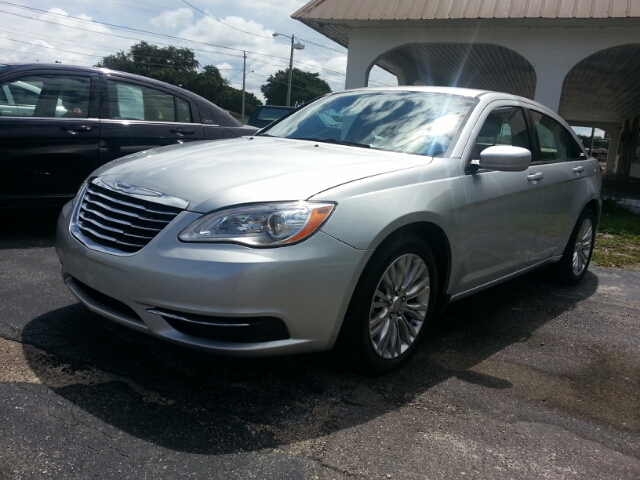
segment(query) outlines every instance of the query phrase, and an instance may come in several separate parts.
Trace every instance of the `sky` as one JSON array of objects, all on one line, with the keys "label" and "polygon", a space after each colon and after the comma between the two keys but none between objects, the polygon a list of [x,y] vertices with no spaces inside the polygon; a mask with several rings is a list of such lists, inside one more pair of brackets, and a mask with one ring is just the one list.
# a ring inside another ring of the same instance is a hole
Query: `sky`
[{"label": "sky", "polygon": [[[121,50],[127,52],[130,46],[143,40],[161,46],[187,47],[193,50],[201,66],[215,65],[234,88],[242,88],[243,50],[247,55],[246,74],[246,89],[263,100],[260,88],[275,71],[289,68],[290,38],[271,36],[275,32],[294,37],[306,48],[294,51],[294,66],[306,71],[319,73],[335,92],[344,89],[347,56],[344,48],[299,22],[290,18],[291,14],[306,4],[308,0],[7,0],[0,0],[0,63],[31,62],[94,65],[105,56]],[[371,72],[370,85],[397,85],[396,78],[376,66]]]},{"label": "sky", "polygon": [[[201,66],[215,65],[234,88],[242,89],[243,52],[247,53],[246,76],[246,89],[264,101],[260,88],[275,71],[288,69],[291,35],[306,48],[294,51],[294,66],[306,71],[317,73],[336,91],[344,90],[347,55],[344,48],[290,17],[309,0],[0,0],[0,63],[32,62],[94,65],[107,55],[128,50],[130,46],[143,40],[161,46],[187,47],[193,50]],[[375,66],[371,72],[369,85],[396,85],[397,78]],[[573,128],[582,135],[591,135],[591,128]],[[273,33],[288,35],[274,38]],[[596,137],[605,133],[596,129]]]}]

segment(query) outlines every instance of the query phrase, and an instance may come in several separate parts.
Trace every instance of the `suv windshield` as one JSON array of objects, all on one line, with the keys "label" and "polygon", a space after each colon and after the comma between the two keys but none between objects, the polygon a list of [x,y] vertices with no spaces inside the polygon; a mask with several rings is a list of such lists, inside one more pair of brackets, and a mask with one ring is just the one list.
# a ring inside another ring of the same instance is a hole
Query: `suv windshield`
[{"label": "suv windshield", "polygon": [[373,90],[348,92],[328,96],[318,100],[271,127],[266,128],[264,133],[276,137],[345,144],[377,149],[441,157],[447,150],[470,108],[476,101],[472,98],[448,94],[414,91],[397,91]]}]

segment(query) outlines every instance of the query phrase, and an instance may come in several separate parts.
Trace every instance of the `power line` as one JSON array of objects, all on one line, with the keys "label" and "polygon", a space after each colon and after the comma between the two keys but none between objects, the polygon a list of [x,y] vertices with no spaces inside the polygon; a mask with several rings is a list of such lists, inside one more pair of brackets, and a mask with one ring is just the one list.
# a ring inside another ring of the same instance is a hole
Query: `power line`
[{"label": "power line", "polygon": [[329,47],[315,43],[309,40],[306,40],[300,37],[296,37],[300,40],[308,44],[314,45],[329,50],[345,55],[348,53],[343,51],[342,51]]},{"label": "power line", "polygon": [[[195,10],[219,23],[235,30],[261,38],[271,39],[272,37],[259,34],[244,30],[224,22],[217,18],[198,8],[185,0],[180,0],[184,3]],[[329,47],[307,40],[298,37],[300,40],[312,45],[327,49],[342,54],[346,54],[346,52],[342,51]]]},{"label": "power line", "polygon": [[[45,56],[49,57],[49,55],[45,55],[36,53],[27,52],[5,48],[0,47],[0,50],[13,52],[18,53],[22,55],[27,55],[45,57]],[[76,62],[92,66],[92,62],[87,62],[80,60]]]},{"label": "power line", "polygon": [[[162,34],[144,30],[109,23],[86,19],[69,15],[65,15],[36,8],[19,5],[10,2],[0,1],[0,4],[2,4],[26,10],[33,11],[77,21],[105,26],[121,30],[132,31],[132,32],[155,36],[217,48],[240,52],[244,50],[225,46],[207,43],[166,34]],[[293,61],[297,64],[343,76],[346,74],[331,70],[296,60]],[[4,13],[37,21],[58,25],[54,22],[29,17],[12,12],[4,11],[0,10]],[[115,37],[133,39],[130,37],[119,36],[111,33],[99,32],[93,30],[89,30],[74,26],[74,29],[88,31],[105,35],[111,35]],[[251,54],[284,60],[289,60],[283,57],[256,52],[246,51]],[[208,52],[212,54],[217,52]],[[241,57],[239,54],[235,57]]]},{"label": "power line", "polygon": [[[109,27],[121,30],[131,31],[144,34],[190,42],[203,45],[235,51],[242,52],[241,49],[206,43],[165,34],[157,33],[145,30],[129,27],[122,26],[115,24],[86,19],[69,15],[65,15],[36,8],[19,5],[4,1],[0,1],[0,4],[8,5],[13,7],[43,13],[47,15],[51,15],[67,19],[71,19],[85,23],[90,23]],[[30,17],[23,17],[39,21],[43,21],[43,20]],[[4,12],[13,15],[22,16],[11,12]],[[101,33],[99,32],[91,31],[94,33]]]},{"label": "power line", "polygon": [[269,37],[246,31],[236,27],[223,22],[215,17],[196,7],[185,0],[182,0],[182,2],[197,11],[206,16],[223,25],[228,27],[246,34],[252,35],[260,38],[264,38],[271,39],[271,37]]}]

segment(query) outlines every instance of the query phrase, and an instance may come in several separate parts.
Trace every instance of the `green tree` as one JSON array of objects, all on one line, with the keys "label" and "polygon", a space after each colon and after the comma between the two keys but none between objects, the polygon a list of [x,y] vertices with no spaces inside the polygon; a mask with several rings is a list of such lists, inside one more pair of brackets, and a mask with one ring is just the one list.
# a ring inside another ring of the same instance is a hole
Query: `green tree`
[{"label": "green tree", "polygon": [[187,48],[161,47],[143,41],[130,47],[129,52],[121,51],[113,55],[107,55],[96,66],[124,71],[154,78],[173,72],[191,72],[196,73],[200,63],[195,58],[194,52]]},{"label": "green tree", "polygon": [[[128,52],[120,51],[114,54],[105,56],[96,66],[118,70],[145,76],[178,86],[197,94],[223,108],[237,112],[241,111],[241,91],[230,86],[229,81],[223,78],[217,67],[208,64],[199,70],[200,64],[196,59],[193,51],[187,48],[160,47],[143,41],[130,47]],[[246,112],[250,113],[255,106],[261,103],[253,94],[246,94]]]},{"label": "green tree", "polygon": [[[327,82],[319,78],[319,73],[306,72],[294,67],[292,75],[291,105],[305,103],[317,97],[331,92],[331,89]],[[271,105],[285,105],[288,85],[288,69],[278,71],[273,75],[269,76],[266,83],[261,86],[261,90],[266,100],[266,104]]]},{"label": "green tree", "polygon": [[[241,113],[242,107],[242,91],[234,88],[227,88],[218,104],[221,108],[238,113]],[[245,116],[249,117],[257,105],[262,105],[262,102],[253,94],[249,92],[245,92]]]}]

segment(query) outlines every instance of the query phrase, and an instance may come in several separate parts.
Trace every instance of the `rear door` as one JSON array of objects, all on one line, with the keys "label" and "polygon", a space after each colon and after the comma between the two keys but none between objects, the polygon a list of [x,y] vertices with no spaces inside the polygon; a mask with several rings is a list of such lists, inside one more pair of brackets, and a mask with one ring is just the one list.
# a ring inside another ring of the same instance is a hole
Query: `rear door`
[{"label": "rear door", "polygon": [[61,205],[74,195],[83,179],[98,166],[98,144],[100,136],[100,123],[98,119],[98,74],[52,71],[35,69],[27,72],[20,72],[0,80],[0,206],[5,207],[50,205]]},{"label": "rear door", "polygon": [[531,262],[536,263],[552,256],[561,254],[588,196],[587,176],[594,173],[587,168],[587,160],[584,152],[567,128],[550,116],[532,109],[530,114],[537,151],[537,157],[534,163],[535,168],[544,173],[546,181],[546,193],[541,225],[537,236],[532,255]]},{"label": "rear door", "polygon": [[143,150],[168,145],[204,139],[203,127],[200,122],[198,108],[190,99],[158,86],[114,75],[104,75],[102,79],[102,91],[106,101],[102,102],[101,117],[100,161],[104,163],[123,156]]}]

